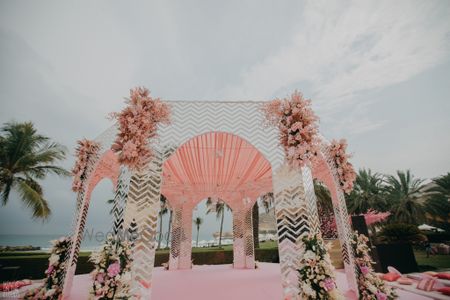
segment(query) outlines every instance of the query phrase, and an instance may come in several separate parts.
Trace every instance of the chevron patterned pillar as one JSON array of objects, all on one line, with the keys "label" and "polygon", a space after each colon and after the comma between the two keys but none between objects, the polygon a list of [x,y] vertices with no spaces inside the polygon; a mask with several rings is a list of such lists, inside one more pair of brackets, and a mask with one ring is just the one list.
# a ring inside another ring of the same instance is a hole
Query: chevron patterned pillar
[{"label": "chevron patterned pillar", "polygon": [[193,214],[192,207],[186,203],[174,208],[171,233],[171,245],[169,259],[169,270],[186,269],[190,269],[192,266],[192,216]]},{"label": "chevron patterned pillar", "polygon": [[244,219],[243,221],[244,229],[244,244],[245,264],[245,268],[248,269],[254,269],[255,267],[255,251],[254,247],[253,228],[253,220],[252,207],[251,207],[247,209],[246,209],[243,215]]},{"label": "chevron patterned pillar", "polygon": [[130,181],[124,220],[124,228],[129,229],[132,223],[136,224],[134,230],[137,230],[137,238],[134,242],[133,247],[133,260],[132,270],[133,278],[131,290],[132,295],[146,299],[150,299],[151,295],[151,282],[154,263],[156,244],[156,236],[158,217],[160,206],[161,165],[160,161],[155,160],[149,165],[148,170],[138,173],[133,174]]},{"label": "chevron patterned pillar", "polygon": [[185,203],[182,210],[182,222],[180,240],[180,255],[178,269],[192,269],[192,230],[193,222],[192,218],[193,214],[193,208]]},{"label": "chevron patterned pillar", "polygon": [[63,298],[65,299],[69,296],[72,285],[73,279],[76,269],[79,252],[84,230],[88,211],[89,207],[90,194],[83,197],[83,204],[81,207],[77,217],[77,221],[76,225],[72,238],[70,254],[68,255],[69,259],[66,263],[67,268],[64,280],[63,293]]},{"label": "chevron patterned pillar", "polygon": [[320,225],[317,213],[316,201],[312,182],[311,172],[306,166],[300,171],[291,170],[286,164],[276,172],[273,178],[275,202],[275,209],[277,225],[280,262],[283,290],[285,298],[294,299],[301,299],[299,284],[298,269],[302,251],[302,244],[301,237],[303,233],[317,231]]},{"label": "chevron patterned pillar", "polygon": [[333,157],[330,155],[328,145],[324,142],[321,146],[321,151],[323,156],[322,165],[322,169],[327,170],[319,174],[318,179],[322,181],[329,189],[332,199],[334,213],[338,235],[342,250],[342,254],[347,280],[352,291],[358,295],[357,270],[352,245],[351,247],[352,231],[350,224],[350,219],[348,215],[344,193],[340,185],[336,167]]},{"label": "chevron patterned pillar", "polygon": [[128,194],[130,181],[131,177],[131,173],[126,167],[122,166],[121,168],[119,177],[114,198],[114,202],[112,211],[113,215],[113,227],[112,231],[115,235],[123,233],[123,229],[124,215]]},{"label": "chevron patterned pillar", "polygon": [[254,246],[253,233],[252,212],[251,208],[237,208],[232,211],[233,219],[233,267],[237,269],[255,269]]},{"label": "chevron patterned pillar", "polygon": [[354,258],[353,249],[351,244],[352,234],[352,230],[350,226],[348,213],[347,211],[344,194],[341,189],[337,189],[337,193],[331,193],[335,197],[337,196],[337,203],[333,205],[334,212],[338,234],[342,250],[342,253],[347,280],[347,281],[351,290],[358,294],[357,275],[356,266]]},{"label": "chevron patterned pillar", "polygon": [[66,266],[66,271],[62,279],[63,287],[62,297],[65,299],[69,296],[72,285],[74,275],[75,275],[77,261],[87,216],[92,188],[89,187],[89,180],[91,175],[95,170],[96,165],[101,155],[97,154],[90,157],[88,160],[84,176],[85,178],[82,183],[83,185],[82,189],[77,195],[77,202],[76,206],[77,208],[74,216],[71,239],[69,254],[66,261],[64,262]]},{"label": "chevron patterned pillar", "polygon": [[169,259],[169,270],[177,270],[179,266],[181,248],[182,216],[183,212],[181,204],[180,206],[174,207],[173,210],[171,236],[171,243]]},{"label": "chevron patterned pillar", "polygon": [[234,209],[232,212],[233,220],[233,267],[237,269],[241,269],[245,268],[244,237],[244,220],[243,215],[241,210]]}]

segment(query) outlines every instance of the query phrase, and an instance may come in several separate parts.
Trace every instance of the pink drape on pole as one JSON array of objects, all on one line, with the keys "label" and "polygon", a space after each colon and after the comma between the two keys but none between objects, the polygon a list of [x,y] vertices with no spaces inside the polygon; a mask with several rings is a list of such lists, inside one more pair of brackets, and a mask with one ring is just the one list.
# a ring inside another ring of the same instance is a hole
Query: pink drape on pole
[{"label": "pink drape on pole", "polygon": [[163,178],[162,193],[168,198],[172,205],[176,205],[185,198],[193,202],[197,202],[209,196],[221,198],[231,207],[241,206],[243,199],[248,197],[253,200],[264,193],[272,191],[272,178],[271,165],[263,155],[252,145],[243,139],[235,135],[222,132],[211,132],[195,137],[179,147],[163,165]]}]

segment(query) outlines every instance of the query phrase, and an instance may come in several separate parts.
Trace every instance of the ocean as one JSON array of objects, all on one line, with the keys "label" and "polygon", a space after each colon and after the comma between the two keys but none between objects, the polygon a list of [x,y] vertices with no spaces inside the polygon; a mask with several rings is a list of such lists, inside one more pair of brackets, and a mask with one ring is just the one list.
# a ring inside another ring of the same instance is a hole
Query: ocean
[{"label": "ocean", "polygon": [[[42,235],[24,235],[16,234],[18,235],[5,234],[7,235],[0,234],[0,246],[29,246],[41,247],[41,250],[45,251],[49,251],[52,246],[50,241],[60,238],[63,234],[58,235],[54,234]],[[103,241],[93,238],[85,237],[82,242],[81,251],[91,251],[99,248]]]},{"label": "ocean", "polygon": [[[48,251],[52,248],[50,241],[60,238],[64,234],[32,235],[24,235],[18,234],[14,235],[10,234],[0,234],[0,246],[28,246],[41,247],[41,251]],[[98,249],[103,243],[105,239],[103,235],[101,236],[93,234],[86,232],[82,241],[81,247],[81,251],[94,251]],[[200,233],[199,237],[199,241],[201,245],[210,244],[214,243],[213,237],[209,234],[205,234]],[[165,237],[161,243],[161,247],[166,247]],[[226,244],[231,242],[224,238],[222,243]],[[193,239],[195,239],[197,234],[193,230]],[[195,240],[193,240],[193,245],[195,245]]]}]

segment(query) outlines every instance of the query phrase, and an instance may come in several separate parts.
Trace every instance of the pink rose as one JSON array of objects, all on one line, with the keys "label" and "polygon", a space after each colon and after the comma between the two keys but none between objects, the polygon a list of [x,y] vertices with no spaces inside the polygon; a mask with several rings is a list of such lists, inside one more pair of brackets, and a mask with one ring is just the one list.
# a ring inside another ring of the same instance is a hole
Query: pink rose
[{"label": "pink rose", "polygon": [[382,292],[378,291],[377,290],[376,296],[377,300],[387,300],[387,295]]},{"label": "pink rose", "polygon": [[114,277],[120,273],[120,266],[119,262],[115,262],[115,263],[109,265],[108,270],[107,268],[107,273],[109,277]]},{"label": "pink rose", "polygon": [[335,284],[333,280],[330,278],[328,278],[324,280],[324,287],[326,291],[330,291],[334,289],[335,288]]},{"label": "pink rose", "polygon": [[364,275],[368,274],[369,272],[369,268],[366,266],[361,266],[360,269],[361,273]]},{"label": "pink rose", "polygon": [[54,269],[53,265],[49,265],[49,266],[45,272],[47,274],[51,274],[54,270]]},{"label": "pink rose", "polygon": [[104,273],[99,273],[96,277],[96,281],[100,283],[103,283],[104,281]]}]

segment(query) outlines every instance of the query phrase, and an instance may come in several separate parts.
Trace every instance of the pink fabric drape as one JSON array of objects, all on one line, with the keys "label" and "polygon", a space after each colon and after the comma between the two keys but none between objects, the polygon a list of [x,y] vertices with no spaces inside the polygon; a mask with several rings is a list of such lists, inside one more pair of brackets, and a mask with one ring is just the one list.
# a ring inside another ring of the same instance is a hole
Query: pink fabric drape
[{"label": "pink fabric drape", "polygon": [[248,197],[254,200],[260,195],[272,190],[272,180],[271,165],[267,160],[255,147],[236,135],[220,132],[211,132],[195,137],[184,144],[163,164],[163,178],[162,193],[168,198],[172,205],[176,205],[179,201],[190,200],[193,204],[209,196],[222,198],[229,206],[241,205],[242,199]]}]

